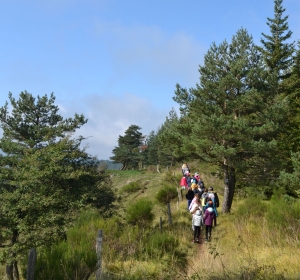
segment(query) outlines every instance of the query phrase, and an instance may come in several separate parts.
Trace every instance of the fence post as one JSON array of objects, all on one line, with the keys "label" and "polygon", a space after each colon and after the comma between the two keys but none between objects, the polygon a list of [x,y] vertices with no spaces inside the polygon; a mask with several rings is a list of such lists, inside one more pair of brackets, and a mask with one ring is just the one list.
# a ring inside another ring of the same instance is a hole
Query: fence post
[{"label": "fence post", "polygon": [[162,217],[160,217],[160,231],[162,234]]},{"label": "fence post", "polygon": [[99,228],[98,233],[96,240],[96,252],[97,256],[96,273],[96,280],[100,280],[101,279],[102,267],[102,251],[103,233]]},{"label": "fence post", "polygon": [[167,204],[168,211],[169,225],[172,226],[172,221],[171,212],[170,203]]},{"label": "fence post", "polygon": [[37,257],[36,249],[35,248],[31,248],[29,254],[28,253],[28,258],[27,273],[26,280],[34,280],[34,276],[35,268]]}]

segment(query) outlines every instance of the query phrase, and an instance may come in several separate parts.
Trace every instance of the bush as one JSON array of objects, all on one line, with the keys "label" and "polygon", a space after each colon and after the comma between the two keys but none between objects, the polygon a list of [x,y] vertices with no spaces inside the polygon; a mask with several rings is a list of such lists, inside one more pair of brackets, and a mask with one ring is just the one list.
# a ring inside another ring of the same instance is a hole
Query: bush
[{"label": "bush", "polygon": [[160,233],[161,232],[157,232],[153,234],[152,233],[149,237],[145,245],[145,250],[150,257],[151,255],[151,259],[160,259],[163,255],[168,254],[173,255],[176,249],[179,245],[179,243],[177,239],[173,236],[166,232]]},{"label": "bush", "polygon": [[130,183],[122,187],[119,192],[121,193],[119,194],[128,193],[134,193],[141,189],[142,188],[139,184],[138,182],[130,182]]},{"label": "bush", "polygon": [[146,199],[141,199],[132,204],[128,206],[126,213],[126,218],[129,223],[137,225],[145,226],[151,222],[153,221],[154,215],[152,212],[153,207],[152,202]]},{"label": "bush", "polygon": [[173,184],[179,185],[180,180],[182,176],[182,174],[178,174],[174,176],[174,173],[173,172],[169,170],[168,172],[164,173],[163,177],[163,181],[168,183]]},{"label": "bush", "polygon": [[178,196],[178,192],[177,192],[176,188],[171,186],[165,185],[159,190],[156,196],[156,198],[160,203],[165,204],[170,203],[172,199],[176,198]]},{"label": "bush", "polygon": [[72,279],[77,280],[84,279],[94,271],[96,266],[97,260],[96,251],[90,249],[93,248],[93,244],[81,236],[80,243],[70,241],[66,242],[61,242],[57,244],[51,248],[46,248],[38,250],[38,255],[35,273],[35,279],[39,280],[50,279],[62,280],[67,279]]}]

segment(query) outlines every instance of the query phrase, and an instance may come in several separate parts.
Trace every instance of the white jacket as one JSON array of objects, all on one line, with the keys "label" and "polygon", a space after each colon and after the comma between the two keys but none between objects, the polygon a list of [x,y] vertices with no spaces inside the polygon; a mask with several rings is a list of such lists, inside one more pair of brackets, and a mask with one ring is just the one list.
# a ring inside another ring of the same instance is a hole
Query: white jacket
[{"label": "white jacket", "polygon": [[193,214],[192,222],[192,226],[202,226],[203,224],[203,220],[202,211],[198,210]]}]

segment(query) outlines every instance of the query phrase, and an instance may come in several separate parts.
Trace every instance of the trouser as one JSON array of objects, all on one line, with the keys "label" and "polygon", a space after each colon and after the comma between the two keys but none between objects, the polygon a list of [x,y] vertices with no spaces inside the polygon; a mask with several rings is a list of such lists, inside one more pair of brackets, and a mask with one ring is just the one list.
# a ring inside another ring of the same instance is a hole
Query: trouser
[{"label": "trouser", "polygon": [[206,225],[206,239],[209,240],[211,239],[212,227],[212,225]]},{"label": "trouser", "polygon": [[188,204],[187,209],[189,210],[190,205],[192,201],[193,200],[187,200]]},{"label": "trouser", "polygon": [[194,240],[199,239],[200,235],[200,226],[194,226]]}]

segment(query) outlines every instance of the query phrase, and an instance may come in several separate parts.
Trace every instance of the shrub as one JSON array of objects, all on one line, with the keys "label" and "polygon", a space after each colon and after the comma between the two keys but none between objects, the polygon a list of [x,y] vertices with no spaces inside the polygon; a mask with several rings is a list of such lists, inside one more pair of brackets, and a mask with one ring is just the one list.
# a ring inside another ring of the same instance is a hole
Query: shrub
[{"label": "shrub", "polygon": [[144,226],[148,224],[153,221],[154,215],[152,212],[153,207],[152,202],[146,199],[140,199],[133,204],[129,205],[126,212],[126,218],[128,222],[132,224]]},{"label": "shrub", "polygon": [[161,232],[157,232],[155,233],[150,235],[145,245],[145,250],[150,257],[151,255],[151,259],[154,259],[159,260],[163,255],[168,254],[174,254],[175,251],[179,244],[178,240],[173,236],[166,232],[160,233]]},{"label": "shrub", "polygon": [[164,182],[171,183],[169,184],[174,184],[174,183],[178,185],[181,177],[182,177],[182,174],[178,174],[174,176],[174,173],[173,172],[169,170],[169,171],[164,174],[163,177]]},{"label": "shrub", "polygon": [[87,241],[89,240],[84,240],[86,241],[79,244],[71,242],[61,242],[50,249],[51,248],[39,249],[38,256],[35,273],[35,279],[57,279],[55,280],[73,279],[75,280],[84,279],[94,271],[97,260],[96,251],[90,249],[94,246]]},{"label": "shrub", "polygon": [[119,192],[121,193],[119,194],[128,193],[132,193],[136,192],[142,188],[138,182],[130,182],[130,183],[122,187]]},{"label": "shrub", "polygon": [[156,196],[156,198],[160,203],[165,204],[170,203],[170,201],[178,196],[178,192],[177,192],[176,188],[171,186],[165,185],[159,190]]}]

